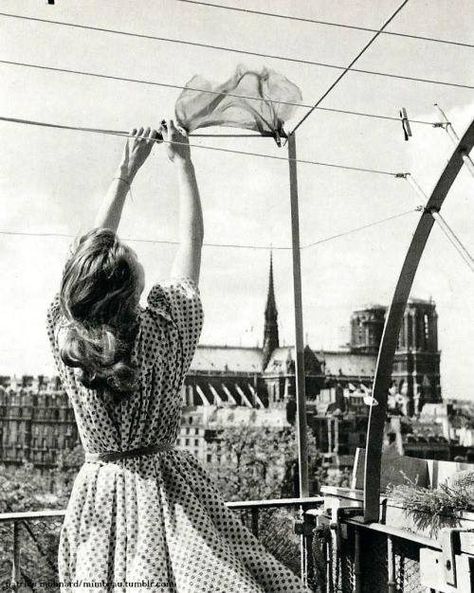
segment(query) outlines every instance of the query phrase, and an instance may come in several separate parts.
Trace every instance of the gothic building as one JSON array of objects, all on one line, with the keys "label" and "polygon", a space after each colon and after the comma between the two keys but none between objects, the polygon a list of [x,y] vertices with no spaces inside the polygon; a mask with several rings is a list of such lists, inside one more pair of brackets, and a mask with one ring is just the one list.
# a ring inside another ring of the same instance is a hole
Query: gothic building
[{"label": "gothic building", "polygon": [[350,347],[352,352],[376,355],[381,341],[385,320],[386,307],[379,305],[375,305],[368,308],[356,311],[351,315],[351,336]]},{"label": "gothic building", "polygon": [[275,298],[273,272],[273,260],[271,254],[270,259],[269,279],[267,301],[264,314],[265,322],[264,328],[263,347],[262,370],[265,370],[272,354],[279,346],[278,315]]},{"label": "gothic building", "polygon": [[[406,398],[408,403],[407,410],[409,415],[417,414],[425,403],[437,403],[441,401],[440,371],[440,352],[438,348],[437,322],[438,317],[434,300],[410,299],[405,311],[394,359],[392,378],[392,391]],[[385,317],[385,307],[375,305],[353,313],[351,320],[351,339],[350,348],[352,352],[372,354],[376,357],[382,336]]]},{"label": "gothic building", "polygon": [[[269,279],[264,316],[263,346],[259,347],[204,345],[198,347],[183,386],[183,404],[182,426],[178,444],[203,460],[207,460],[207,442],[213,439],[221,423],[238,416],[258,424],[263,418],[277,426],[294,421],[295,347],[280,345],[272,259],[270,259]],[[25,458],[40,467],[51,467],[57,460],[60,451],[74,447],[79,441],[72,408],[57,379],[23,377],[19,382],[9,377],[0,377],[0,462],[17,465]],[[344,349],[333,351],[313,351],[307,344],[304,351],[308,413],[327,422],[325,414],[335,407],[344,408],[366,418],[367,408],[363,401],[372,384],[385,317],[385,307],[373,306],[354,312],[351,318],[351,341]],[[408,402],[405,410],[411,415],[419,411],[423,403],[440,401],[439,351],[437,341],[437,317],[434,303],[430,301],[410,300],[406,311],[394,363],[392,389]]]},{"label": "gothic building", "polygon": [[394,360],[393,381],[399,393],[408,397],[410,403],[409,414],[418,413],[425,403],[437,403],[441,401],[440,373],[440,353],[438,349],[437,320],[437,314],[435,304],[432,300],[428,301],[411,299],[406,308]]}]

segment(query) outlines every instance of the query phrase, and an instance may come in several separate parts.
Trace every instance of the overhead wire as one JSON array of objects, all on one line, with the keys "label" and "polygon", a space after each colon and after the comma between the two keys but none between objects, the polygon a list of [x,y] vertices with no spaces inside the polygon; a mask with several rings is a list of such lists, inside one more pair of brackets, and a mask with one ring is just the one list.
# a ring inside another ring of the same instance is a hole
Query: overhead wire
[{"label": "overhead wire", "polygon": [[[434,104],[434,106],[437,110],[443,119],[442,126],[449,137],[454,145],[456,146],[460,143],[460,138],[457,133],[452,124],[448,119],[446,114],[442,108],[438,104]],[[470,175],[474,177],[474,162],[471,156],[467,152],[463,151],[462,156],[463,161]]]},{"label": "overhead wire", "polygon": [[[219,152],[264,158],[288,162],[290,160],[298,163],[352,171],[376,174],[400,178],[404,177],[406,173],[395,172],[371,168],[361,167],[303,159],[294,159],[287,157],[259,153],[247,151],[195,144],[189,144],[193,148],[215,151]],[[65,130],[78,131],[99,134],[126,137],[133,137],[133,135],[125,131],[85,127],[67,125],[16,118],[0,116],[0,121],[17,124],[37,126]],[[175,144],[182,144],[178,142],[163,140],[164,143]],[[156,142],[162,142],[162,140],[156,140]]]},{"label": "overhead wire", "polygon": [[[0,230],[0,235],[21,236],[44,237],[76,238],[76,235],[64,233],[46,232],[14,231]],[[234,248],[241,249],[268,250],[272,249],[277,250],[291,250],[291,247],[279,246],[272,246],[246,245],[236,244],[204,243],[203,246],[208,247]],[[123,238],[124,241],[140,243],[175,245],[179,245],[179,241],[159,239],[147,239]]]},{"label": "overhead wire", "polygon": [[[209,93],[220,96],[221,92],[208,89],[203,89],[195,87],[187,87],[180,85],[158,81],[122,77],[79,70],[75,70],[37,64],[0,59],[0,64],[30,68],[48,71],[100,78],[122,82],[156,86],[180,90],[187,89],[192,91]],[[333,108],[325,107],[317,107],[318,110],[337,113],[377,119],[400,122],[399,117]],[[311,109],[313,105],[267,98],[250,96],[231,93],[226,93],[226,96],[261,102],[267,102],[303,108]],[[410,119],[410,123],[434,126],[440,126],[439,122],[433,122],[424,120]]]},{"label": "overhead wire", "polygon": [[[410,77],[358,69],[353,69],[352,66],[384,30],[409,0],[405,0],[379,30],[372,30],[376,33],[347,67],[287,57],[265,54],[244,50],[163,37],[154,36],[61,21],[57,21],[7,13],[0,13],[1,16],[76,28],[130,36],[145,39],[151,39],[164,42],[177,43],[213,49],[307,64],[343,70],[341,74],[318,101],[315,105],[308,106],[304,104],[288,103],[294,106],[310,107],[310,111],[306,114],[293,130],[292,134],[313,111],[319,107],[319,103],[323,100],[342,78],[349,71],[436,84],[467,88],[474,88],[474,86],[420,78]],[[209,146],[191,145],[198,148],[280,160],[292,160],[296,162],[363,172],[388,175],[399,178],[407,178],[408,173],[398,173],[381,170],[314,161],[302,159],[291,159],[246,151],[240,151]],[[180,89],[185,87],[155,81],[127,78],[115,76],[14,61],[0,60],[4,64],[79,75]],[[60,125],[15,118],[0,117],[0,121],[25,124],[119,136],[131,136],[128,132],[102,129]],[[398,118],[365,113],[327,108],[321,108],[322,110],[383,119],[398,121]],[[400,216],[406,215],[408,211],[398,215],[359,227],[349,232],[360,230]],[[246,248],[251,246],[225,245],[207,245]],[[303,247],[308,247],[332,239],[328,238]],[[189,2],[222,8],[224,7],[207,3]],[[242,98],[258,100],[261,98],[233,95]],[[434,125],[433,123],[424,121],[412,121],[416,123]],[[158,241],[150,240],[150,242],[173,243],[168,241]],[[281,16],[276,14],[265,13],[269,16]],[[334,236],[334,238],[347,234],[343,233]],[[165,143],[180,144],[164,140]],[[194,89],[190,90],[202,91],[205,89]],[[279,103],[287,103],[283,101],[272,101]],[[268,248],[254,246],[252,248]],[[0,232],[0,234],[9,234],[6,232]],[[216,137],[224,135],[216,134]]]},{"label": "overhead wire", "polygon": [[313,106],[300,120],[292,129],[291,134],[294,134],[296,131],[306,120],[337,85],[346,74],[351,71],[352,67],[373,43],[374,43],[381,33],[393,20],[400,12],[408,2],[410,0],[404,0],[401,4],[384,23],[382,26],[364,46],[344,70],[337,78],[320,97]]},{"label": "overhead wire", "polygon": [[[41,64],[37,64],[0,59],[0,64],[43,70],[54,72],[71,74],[124,82],[181,90],[185,89],[190,91],[203,92],[215,95],[221,95],[222,91],[214,91],[210,89],[205,89],[162,82],[153,80],[139,79],[79,70],[55,67]],[[230,93],[225,94],[230,97],[238,98],[260,102],[267,102],[311,109],[312,105],[286,101],[253,96]]]},{"label": "overhead wire", "polygon": [[424,201],[423,209],[431,215],[440,229],[472,272],[474,272],[474,259],[457,235],[447,222],[439,211],[435,209],[426,210],[425,206],[428,201],[428,197],[414,177],[410,174],[404,177],[409,184]]},{"label": "overhead wire", "polygon": [[419,211],[418,207],[378,220],[374,221],[358,227],[324,238],[301,247],[304,249],[319,245],[338,238],[376,226],[381,224],[387,222],[400,218],[412,213]]},{"label": "overhead wire", "polygon": [[[403,217],[409,214],[416,212],[419,208],[412,208],[412,209],[356,227],[302,246],[300,248],[301,250],[313,247],[366,229],[371,228],[392,220]],[[273,250],[292,251],[292,246],[259,245],[239,244],[228,243],[224,244],[220,243],[204,243],[203,246],[208,247],[229,248],[272,251]],[[42,237],[54,237],[75,239],[76,235],[67,233],[45,232],[23,231],[0,230],[0,235],[13,236]],[[156,244],[179,245],[179,241],[157,239],[125,238],[122,240],[130,242]]]},{"label": "overhead wire", "polygon": [[[180,39],[135,33],[119,30],[54,20],[31,17],[1,12],[0,16],[16,18],[62,26],[128,36],[143,39],[148,39],[168,43],[172,43],[239,54],[271,59],[320,67],[345,71],[346,67],[329,63],[264,53],[235,48]],[[402,80],[460,88],[474,89],[473,85],[415,77],[362,69],[351,68],[351,72],[387,77]]]},{"label": "overhead wire", "polygon": [[[263,16],[277,18],[292,21],[301,22],[325,26],[365,32],[377,32],[377,29],[358,25],[351,25],[329,21],[276,13],[243,8],[229,5],[225,5],[195,0],[177,0],[175,1],[191,4],[237,12]],[[450,45],[469,48],[474,48],[474,44],[470,43],[444,39],[433,37],[423,36],[395,31],[382,31],[383,35],[399,37]]]}]

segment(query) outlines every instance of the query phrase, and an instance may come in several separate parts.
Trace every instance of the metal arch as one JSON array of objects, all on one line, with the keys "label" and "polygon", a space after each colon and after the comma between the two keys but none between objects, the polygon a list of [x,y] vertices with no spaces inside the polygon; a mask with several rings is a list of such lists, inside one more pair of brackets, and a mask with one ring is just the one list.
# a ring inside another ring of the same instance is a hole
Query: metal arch
[{"label": "metal arch", "polygon": [[364,482],[364,522],[379,521],[381,462],[384,426],[386,418],[388,391],[390,387],[394,354],[396,349],[400,327],[415,275],[434,222],[431,212],[439,211],[464,162],[462,157],[471,151],[474,144],[474,119],[459,142],[433,190],[422,214],[412,239],[399,276],[385,324],[379,351],[374,382],[373,395],[378,404],[370,407],[366,448]]}]

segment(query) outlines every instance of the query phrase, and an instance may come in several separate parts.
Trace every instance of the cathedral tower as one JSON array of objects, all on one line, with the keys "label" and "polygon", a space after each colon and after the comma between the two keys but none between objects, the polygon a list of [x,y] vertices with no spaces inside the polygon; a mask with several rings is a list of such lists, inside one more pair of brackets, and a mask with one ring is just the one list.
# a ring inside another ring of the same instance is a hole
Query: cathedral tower
[{"label": "cathedral tower", "polygon": [[432,300],[428,301],[416,299],[410,299],[406,308],[400,331],[397,350],[396,350],[392,377],[400,393],[408,397],[410,414],[417,414],[424,403],[436,403],[441,401],[440,374],[440,353],[438,349],[437,318],[436,305]]},{"label": "cathedral tower", "polygon": [[378,352],[383,332],[385,320],[386,307],[378,305],[372,305],[360,310],[354,311],[351,317],[351,335],[350,348],[352,352],[357,353],[372,354],[376,355]]},{"label": "cathedral tower", "polygon": [[265,369],[272,353],[275,349],[279,347],[278,316],[276,305],[274,289],[273,266],[272,254],[270,255],[269,281],[267,299],[265,310],[265,318],[263,344],[263,354],[262,367]]}]

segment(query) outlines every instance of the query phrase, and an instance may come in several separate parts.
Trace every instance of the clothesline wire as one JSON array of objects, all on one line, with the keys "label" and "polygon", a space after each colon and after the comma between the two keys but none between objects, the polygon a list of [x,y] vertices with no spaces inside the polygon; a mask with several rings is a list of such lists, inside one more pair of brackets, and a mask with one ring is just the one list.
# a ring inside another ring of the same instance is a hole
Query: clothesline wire
[{"label": "clothesline wire", "polygon": [[[331,27],[368,32],[376,32],[378,29],[361,26],[339,23],[328,21],[290,15],[286,15],[262,11],[212,3],[195,0],[176,0],[185,3],[203,6],[210,8],[215,8],[232,11],[282,19],[293,21],[308,23]],[[474,44],[425,36],[417,35],[395,31],[382,31],[383,35],[395,36],[404,38],[408,38],[425,41],[470,48],[474,48]]]},{"label": "clothesline wire", "polygon": [[[412,209],[362,225],[322,239],[312,243],[300,246],[301,250],[316,246],[367,229],[405,216],[418,211],[418,208]],[[287,251],[291,251],[292,247],[269,245],[271,246],[253,245],[211,243],[204,243],[203,246],[208,247],[231,248],[273,251],[271,250]],[[0,235],[12,236],[41,237],[54,237],[75,239],[76,235],[66,233],[46,232],[16,231],[0,230]],[[144,239],[124,238],[123,240],[129,242],[155,244],[179,245],[179,241],[152,239]]]},{"label": "clothesline wire", "polygon": [[372,37],[357,54],[355,57],[344,70],[328,88],[320,97],[309,111],[305,113],[303,117],[299,121],[292,129],[291,134],[295,133],[297,130],[306,120],[338,84],[345,75],[350,71],[352,67],[373,43],[374,43],[381,33],[400,12],[408,2],[408,0],[404,0],[401,4],[384,23],[382,26]]},{"label": "clothesline wire", "polygon": [[[210,89],[205,89],[194,87],[187,87],[180,85],[169,83],[165,83],[160,81],[140,79],[97,73],[87,71],[62,68],[38,64],[6,60],[0,59],[1,64],[44,70],[55,72],[64,73],[101,78],[108,80],[116,80],[122,82],[127,82],[152,86],[156,86],[173,89],[181,90],[185,89],[190,91],[203,92],[213,95],[221,95],[222,91],[214,91]],[[225,94],[230,97],[256,101],[286,105],[304,108],[311,108],[312,105],[280,100],[274,100],[267,98],[229,93]]]},{"label": "clothesline wire", "polygon": [[412,209],[378,220],[372,222],[331,236],[314,242],[303,246],[302,249],[304,249],[319,245],[338,238],[373,227],[392,220],[400,218],[412,213],[419,211],[419,208],[412,208]]},{"label": "clothesline wire", "polygon": [[[162,42],[179,44],[202,48],[228,52],[265,58],[326,68],[340,70],[345,70],[346,67],[329,63],[264,53],[250,51],[239,48],[232,48],[223,46],[173,38],[161,37],[118,30],[53,20],[30,17],[8,13],[0,13],[0,16],[15,18],[74,28],[128,36],[143,39],[148,39]],[[351,72],[418,82],[459,88],[474,89],[473,85],[421,78],[369,70],[352,68]]]},{"label": "clothesline wire", "polygon": [[[367,168],[302,159],[294,159],[287,157],[257,153],[248,151],[193,144],[189,144],[193,148],[249,156],[271,159],[271,160],[288,161],[290,160],[298,163],[352,171],[384,175],[399,178],[404,177],[407,173],[394,172],[376,169]],[[24,125],[30,125],[65,130],[78,131],[105,135],[109,135],[123,137],[133,137],[128,131],[110,130],[95,128],[64,125],[60,124],[0,116],[0,121]],[[162,141],[165,143],[178,145],[183,143],[164,140]],[[155,142],[161,142],[160,139]]]},{"label": "clothesline wire", "polygon": [[[64,233],[46,232],[13,231],[12,231],[0,230],[0,235],[25,236],[47,237],[76,238],[76,235]],[[210,247],[215,247],[232,248],[264,250],[272,249],[279,250],[290,250],[290,247],[278,246],[267,247],[267,246],[248,245],[209,243],[204,243],[203,246]],[[152,239],[144,239],[124,238],[123,241],[142,243],[159,244],[174,245],[178,245],[180,241]]]},{"label": "clothesline wire", "polygon": [[[444,218],[440,211],[436,210],[429,211],[442,232],[455,249],[459,255],[468,266],[471,271],[474,271],[474,259],[468,250],[455,232]],[[428,203],[429,199],[416,179],[410,174],[405,177],[405,179],[408,183],[424,201],[423,207]]]},{"label": "clothesline wire", "polygon": [[[356,116],[392,121],[400,123],[400,117],[384,115],[362,112],[332,108],[319,106],[315,108],[318,110]],[[432,122],[424,120],[416,120],[410,118],[410,124],[414,123],[415,124],[429,125],[435,127],[441,127],[441,124],[438,122]],[[443,123],[443,125],[449,125],[444,123]]]},{"label": "clothesline wire", "polygon": [[[182,90],[186,88],[192,91],[210,93],[208,94],[220,95],[222,92],[194,87],[186,87],[169,83],[140,79],[128,78],[116,76],[55,67],[29,63],[5,60],[0,59],[0,64],[30,68],[55,72],[72,74],[127,82]],[[327,107],[317,107],[318,110],[363,117],[379,119],[400,122],[400,117],[361,112]],[[306,104],[266,98],[260,97],[255,97],[230,93],[225,94],[230,97],[292,106],[310,109],[314,106],[310,104]],[[410,123],[434,126],[440,126],[439,122],[434,122],[423,120],[410,119]]]}]

